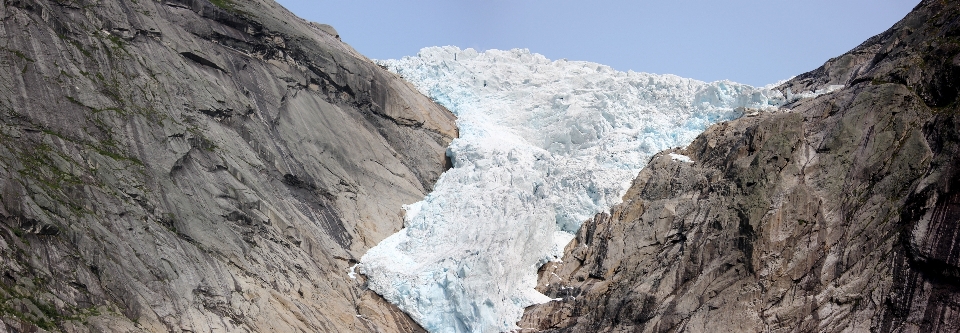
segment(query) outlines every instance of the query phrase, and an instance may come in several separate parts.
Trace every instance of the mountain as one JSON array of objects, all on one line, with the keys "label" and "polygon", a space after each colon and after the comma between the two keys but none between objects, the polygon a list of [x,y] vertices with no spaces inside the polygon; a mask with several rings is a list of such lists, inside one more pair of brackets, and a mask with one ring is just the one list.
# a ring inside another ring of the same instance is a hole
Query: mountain
[{"label": "mountain", "polygon": [[303,21],[269,0],[4,0],[0,6],[0,206],[0,332],[486,332],[508,330],[569,332],[790,331],[960,331],[960,113],[957,100],[960,72],[960,3],[943,0],[925,0],[899,24],[819,68],[774,87],[751,87],[726,81],[707,83],[674,76],[615,71],[600,64],[548,59],[525,50],[479,52],[448,47],[424,49],[419,56],[373,63],[342,42],[333,26]]},{"label": "mountain", "polygon": [[67,332],[406,332],[422,330],[411,319],[348,275],[365,251],[403,226],[401,206],[421,200],[448,167],[445,148],[457,135],[454,115],[343,43],[332,27],[300,20],[271,0],[168,0],[164,1],[8,0],[0,2],[0,244],[0,332],[62,331]]},{"label": "mountain", "polygon": [[[540,270],[538,290],[550,297],[563,299],[528,308],[520,325],[526,331],[567,332],[815,332],[951,332],[960,330],[960,129],[957,97],[960,86],[960,2],[925,0],[895,26],[818,69],[795,78],[776,88],[785,92],[808,91],[843,85],[842,90],[786,104],[777,112],[761,112],[710,127],[685,148],[671,149],[656,155],[634,181],[621,204],[585,222],[565,251],[561,263],[549,263]],[[686,155],[693,163],[678,162],[671,155]]]}]

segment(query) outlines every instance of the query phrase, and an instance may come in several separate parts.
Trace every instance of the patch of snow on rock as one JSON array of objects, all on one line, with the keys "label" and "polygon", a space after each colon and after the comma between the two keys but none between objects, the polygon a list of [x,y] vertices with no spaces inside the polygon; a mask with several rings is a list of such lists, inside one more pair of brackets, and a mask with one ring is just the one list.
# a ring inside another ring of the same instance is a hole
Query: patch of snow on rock
[{"label": "patch of snow on rock", "polygon": [[417,56],[379,62],[457,115],[460,137],[452,142],[447,152],[454,166],[440,177],[433,191],[423,201],[406,206],[405,227],[364,254],[358,271],[368,277],[368,286],[407,313],[430,332],[496,332],[514,329],[526,306],[551,300],[535,290],[538,267],[558,258],[582,222],[620,202],[632,180],[653,154],[670,147],[685,146],[712,123],[739,117],[737,109],[774,110],[786,100],[780,92],[726,81],[708,83],[676,76],[617,71],[596,63],[560,60],[552,61],[523,49],[479,51],[449,47],[424,48]]},{"label": "patch of snow on rock", "polygon": [[681,154],[671,153],[668,155],[670,156],[672,160],[687,163],[693,163],[693,160],[689,157]]},{"label": "patch of snow on rock", "polygon": [[350,267],[347,276],[351,279],[356,279],[356,268],[360,265],[359,263]]},{"label": "patch of snow on rock", "polygon": [[786,98],[787,102],[793,102],[802,99],[814,98],[823,95],[831,93],[839,90],[845,87],[844,85],[830,85],[826,87],[818,89],[815,91],[806,91],[799,93],[794,94],[788,87],[786,94]]}]

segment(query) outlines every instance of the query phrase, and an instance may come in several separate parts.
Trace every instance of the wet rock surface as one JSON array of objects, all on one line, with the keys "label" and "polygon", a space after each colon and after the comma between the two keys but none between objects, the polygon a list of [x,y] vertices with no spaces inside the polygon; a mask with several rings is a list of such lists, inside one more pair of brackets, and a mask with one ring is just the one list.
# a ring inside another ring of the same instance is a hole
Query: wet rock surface
[{"label": "wet rock surface", "polygon": [[[620,206],[585,223],[565,252],[562,263],[550,263],[541,269],[538,290],[559,300],[528,308],[520,325],[526,331],[575,332],[819,332],[862,331],[887,332],[952,332],[960,330],[960,114],[957,99],[960,64],[960,4],[951,1],[925,0],[897,25],[842,56],[781,86],[794,92],[812,91],[831,85],[845,85],[845,89],[788,105],[779,112],[762,112],[711,127],[688,147],[659,153],[639,175]],[[688,156],[692,164],[674,159],[670,153]]]},{"label": "wet rock surface", "polygon": [[300,20],[272,1],[244,0],[91,1],[83,0],[0,0],[0,135],[0,332],[142,332],[421,332],[411,319],[346,275],[349,269],[366,250],[402,227],[401,205],[420,201],[446,167],[445,146],[457,135],[453,116],[393,74],[386,72],[341,42],[333,27]]}]

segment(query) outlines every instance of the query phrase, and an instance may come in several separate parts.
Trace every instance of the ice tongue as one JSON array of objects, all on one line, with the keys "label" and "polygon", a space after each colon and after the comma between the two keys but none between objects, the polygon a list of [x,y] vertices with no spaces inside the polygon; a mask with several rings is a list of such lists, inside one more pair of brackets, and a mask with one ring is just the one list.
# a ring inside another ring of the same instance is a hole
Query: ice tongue
[{"label": "ice tongue", "polygon": [[417,56],[379,62],[458,115],[459,136],[447,150],[455,166],[440,177],[432,193],[420,202],[406,206],[405,228],[366,252],[357,271],[367,276],[369,287],[402,309],[431,332],[496,332],[514,329],[526,306],[551,300],[535,290],[537,268],[549,260],[558,260],[564,247],[583,221],[616,205],[634,177],[654,153],[667,148],[684,146],[711,124],[738,116],[737,108],[773,110],[786,100],[780,92],[724,81],[709,83],[674,76],[619,71],[594,63],[562,60],[552,61],[526,50],[480,52],[452,47],[424,48]]}]

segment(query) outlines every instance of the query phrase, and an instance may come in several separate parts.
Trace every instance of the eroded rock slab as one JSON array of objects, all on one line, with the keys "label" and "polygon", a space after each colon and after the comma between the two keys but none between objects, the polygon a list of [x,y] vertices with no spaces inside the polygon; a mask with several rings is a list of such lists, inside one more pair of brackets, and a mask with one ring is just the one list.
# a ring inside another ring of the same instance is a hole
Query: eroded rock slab
[{"label": "eroded rock slab", "polygon": [[0,2],[0,221],[0,331],[126,332],[131,331],[178,332],[402,332],[420,331],[418,325],[346,274],[364,251],[403,226],[400,206],[421,200],[447,166],[445,147],[457,134],[452,114],[341,42],[332,27],[303,21],[271,1],[248,0],[86,1],[21,0]]}]

